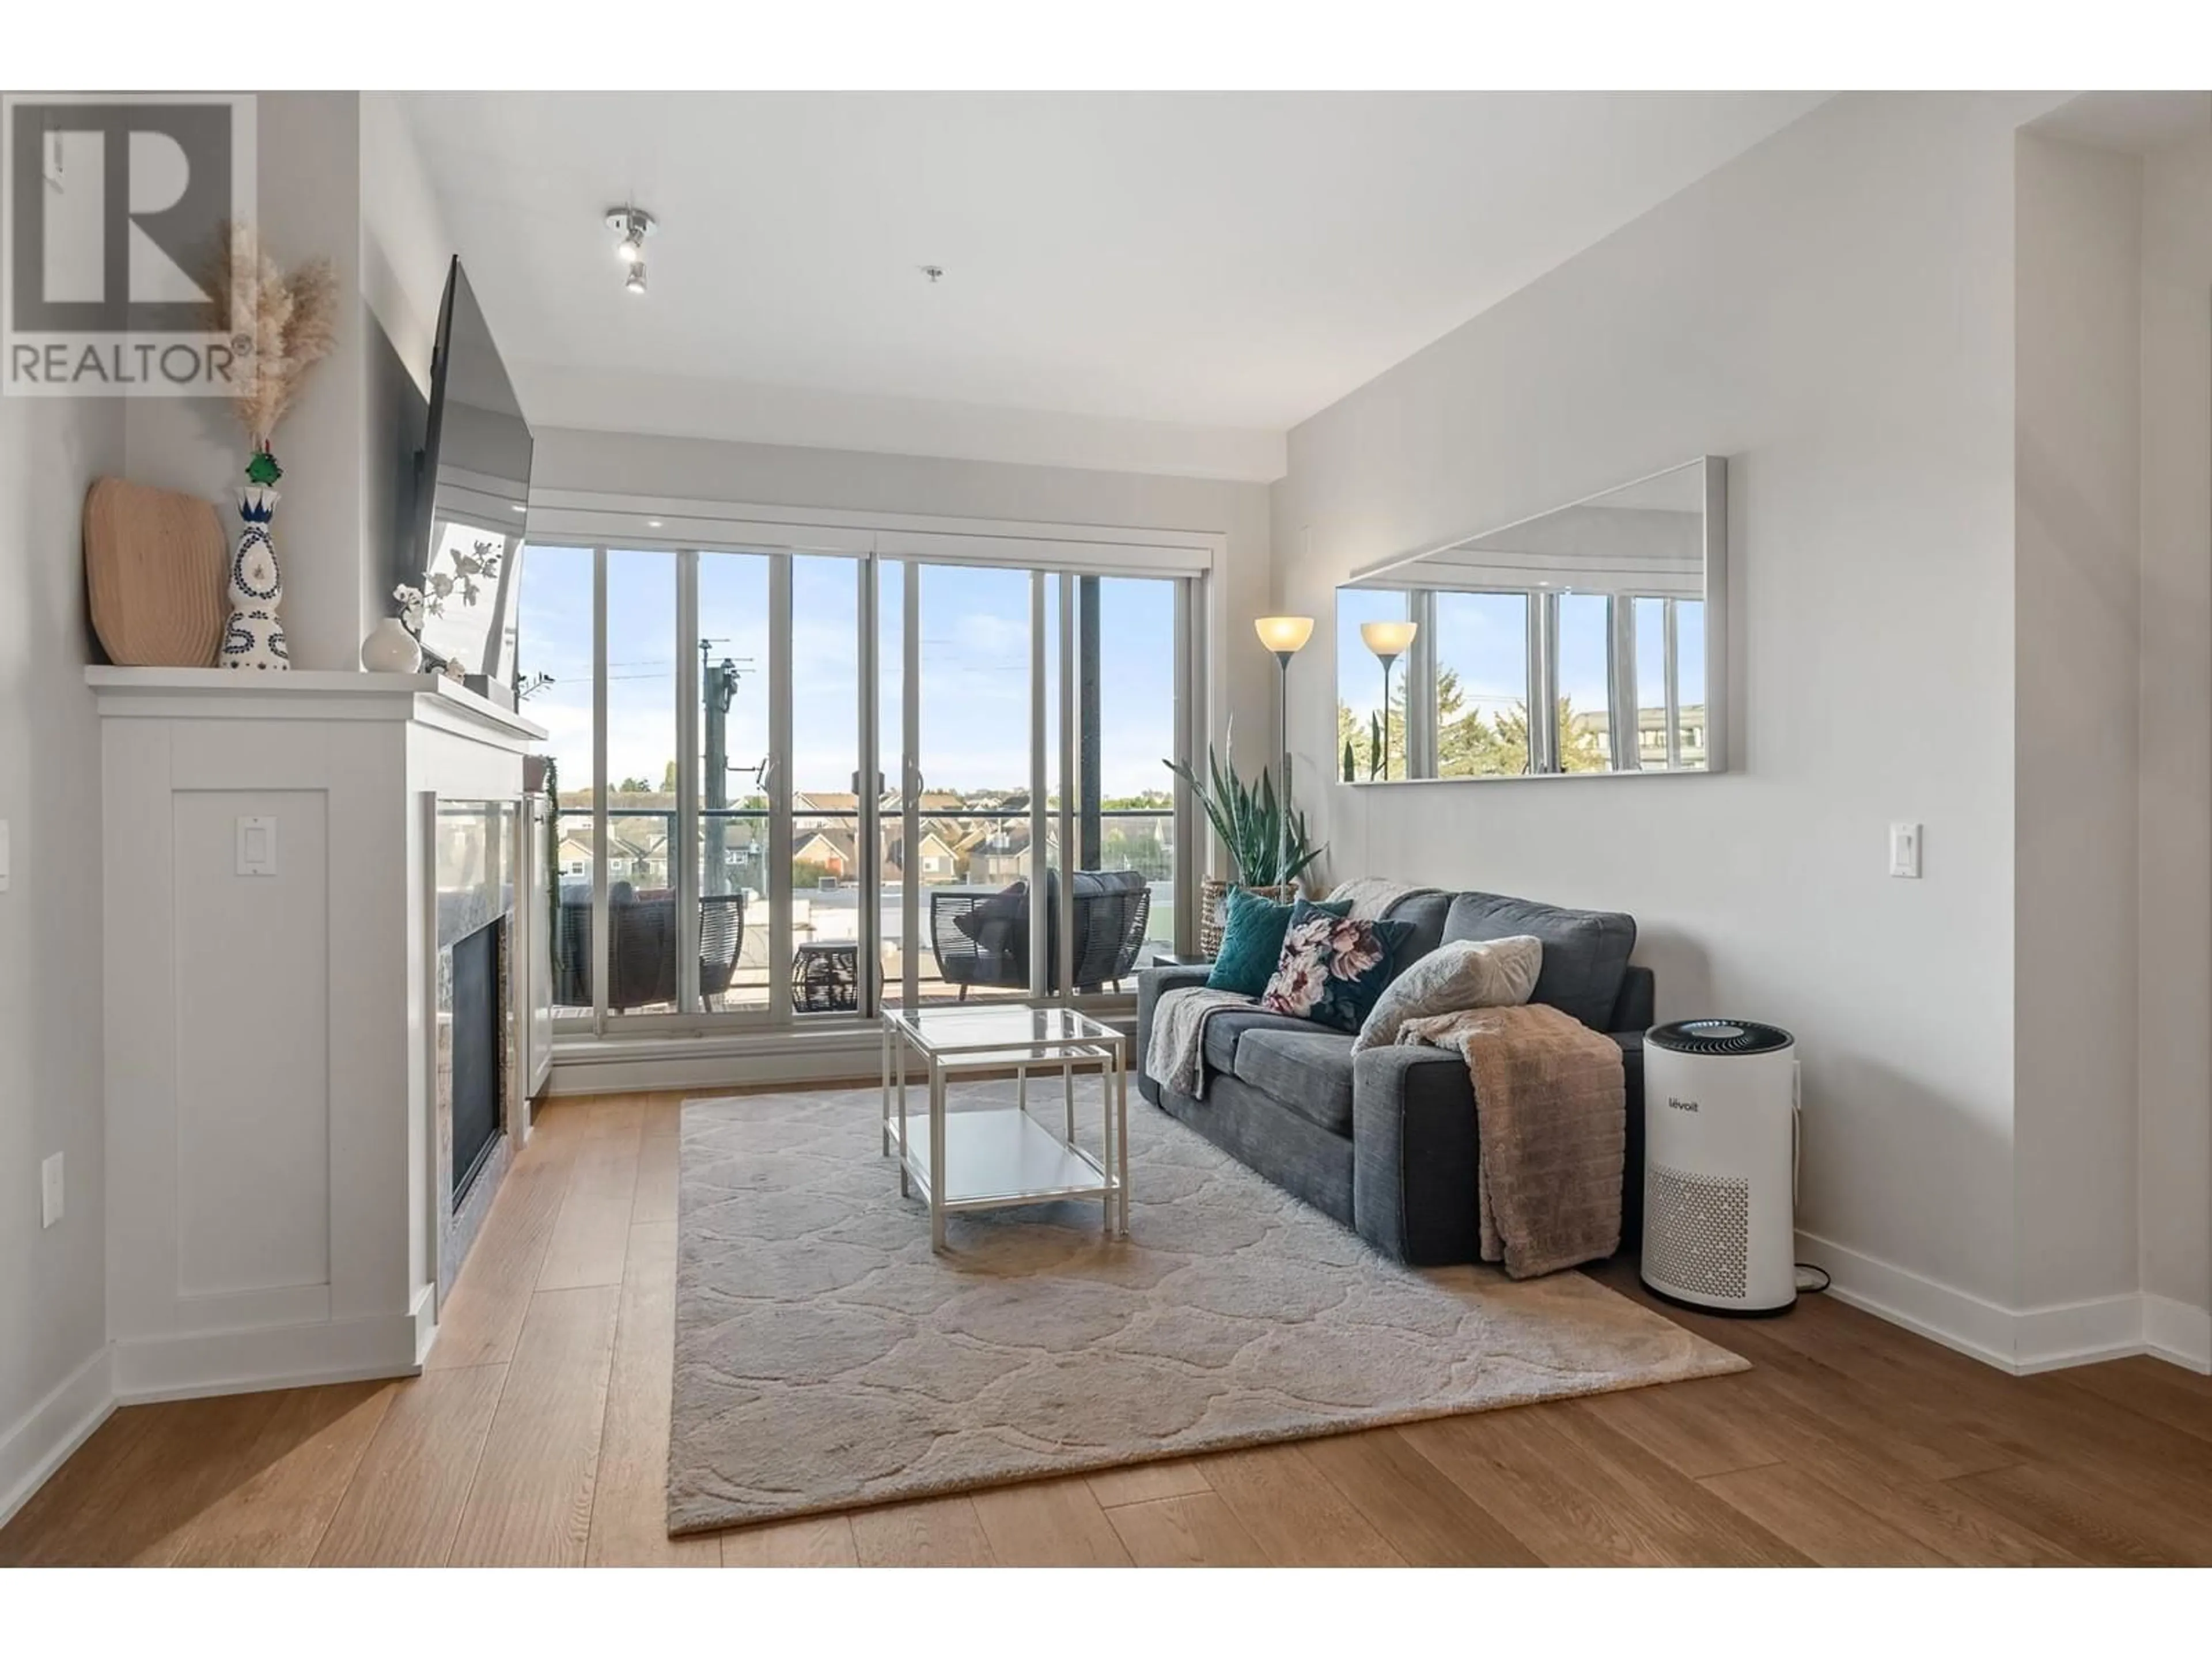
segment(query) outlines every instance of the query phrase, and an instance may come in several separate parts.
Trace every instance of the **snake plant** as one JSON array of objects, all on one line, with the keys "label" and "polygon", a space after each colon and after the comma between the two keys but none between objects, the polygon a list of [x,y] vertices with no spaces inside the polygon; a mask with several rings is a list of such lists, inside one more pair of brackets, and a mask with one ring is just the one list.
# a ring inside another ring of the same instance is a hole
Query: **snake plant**
[{"label": "snake plant", "polygon": [[1188,766],[1174,761],[1164,763],[1190,787],[1230,855],[1237,880],[1245,886],[1265,888],[1286,886],[1318,859],[1325,848],[1311,844],[1304,814],[1277,797],[1269,769],[1262,766],[1254,784],[1248,784],[1235,772],[1232,723],[1226,757],[1218,757],[1208,744],[1206,779],[1199,778]]}]

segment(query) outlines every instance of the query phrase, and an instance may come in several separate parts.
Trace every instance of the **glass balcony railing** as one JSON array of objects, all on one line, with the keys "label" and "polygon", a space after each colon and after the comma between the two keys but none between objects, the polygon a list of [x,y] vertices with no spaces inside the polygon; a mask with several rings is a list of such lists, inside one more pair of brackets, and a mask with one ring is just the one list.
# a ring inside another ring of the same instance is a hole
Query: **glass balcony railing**
[{"label": "glass balcony railing", "polygon": [[[836,975],[842,945],[858,946],[863,904],[875,904],[885,983],[895,998],[906,970],[905,883],[921,889],[915,971],[919,994],[932,1000],[974,994],[975,984],[948,979],[934,913],[944,905],[1002,892],[1030,875],[1029,812],[968,807],[926,812],[912,859],[906,857],[904,823],[895,811],[879,820],[881,890],[871,896],[861,889],[858,811],[809,811],[793,816],[790,869],[770,869],[770,813],[755,807],[702,810],[697,850],[701,1002],[708,1012],[767,1007],[774,979],[803,973],[809,957]],[[628,806],[613,797],[607,818],[611,1014],[677,1012],[681,983],[674,901],[680,817],[672,806]],[[1136,872],[1148,904],[1117,909],[1116,926],[1142,909],[1141,937],[1091,952],[1097,987],[1109,989],[1173,945],[1175,915],[1174,819],[1166,810],[1110,808],[1099,812],[1097,857],[1078,873]],[[592,1008],[592,902],[596,857],[592,809],[565,806],[556,811],[559,905],[554,931],[556,1014],[572,1018]],[[771,961],[772,906],[789,902],[793,962]],[[1047,865],[1061,867],[1057,813],[1048,818]],[[795,1005],[850,1006],[838,996],[793,994]],[[998,994],[1025,994],[1026,982],[993,987]]]}]

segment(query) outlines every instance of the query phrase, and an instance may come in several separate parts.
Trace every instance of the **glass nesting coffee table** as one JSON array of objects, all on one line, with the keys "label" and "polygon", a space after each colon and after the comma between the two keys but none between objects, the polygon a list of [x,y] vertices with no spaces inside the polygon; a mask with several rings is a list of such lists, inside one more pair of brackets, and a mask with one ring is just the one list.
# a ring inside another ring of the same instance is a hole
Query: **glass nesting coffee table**
[{"label": "glass nesting coffee table", "polygon": [[[901,1194],[909,1194],[918,1184],[929,1203],[933,1249],[945,1249],[945,1217],[951,1213],[1092,1197],[1101,1200],[1108,1237],[1127,1236],[1128,1213],[1126,1042],[1121,1033],[1073,1009],[963,1005],[885,1009],[882,1014],[884,1153],[899,1158]],[[1017,1104],[948,1111],[947,1085],[961,1075],[1010,1070],[1017,1078]],[[1099,1088],[1098,1152],[1096,1156],[1079,1139],[1079,1079],[1086,1095],[1093,1074]],[[1058,1112],[1031,1110],[1031,1079],[1038,1074],[1060,1080]],[[908,1054],[921,1060],[927,1088],[926,1118],[909,1110]]]}]

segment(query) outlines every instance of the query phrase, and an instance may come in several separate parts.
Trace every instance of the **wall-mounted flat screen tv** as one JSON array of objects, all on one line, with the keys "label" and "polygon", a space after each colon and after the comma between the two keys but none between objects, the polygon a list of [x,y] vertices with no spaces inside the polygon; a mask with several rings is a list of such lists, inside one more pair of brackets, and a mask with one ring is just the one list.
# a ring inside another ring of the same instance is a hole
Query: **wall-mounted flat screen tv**
[{"label": "wall-mounted flat screen tv", "polygon": [[533,447],[532,437],[481,307],[457,257],[450,265],[436,331],[425,443],[416,470],[416,517],[410,557],[426,601],[421,638],[427,657],[455,665],[474,687],[511,703],[516,646],[516,621]]}]

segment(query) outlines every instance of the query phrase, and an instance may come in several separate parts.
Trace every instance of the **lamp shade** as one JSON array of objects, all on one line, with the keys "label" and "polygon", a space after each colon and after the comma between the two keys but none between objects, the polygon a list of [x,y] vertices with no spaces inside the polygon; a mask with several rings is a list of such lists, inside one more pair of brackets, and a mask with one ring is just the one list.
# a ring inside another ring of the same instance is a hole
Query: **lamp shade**
[{"label": "lamp shade", "polygon": [[1315,620],[1309,617],[1279,616],[1257,617],[1254,624],[1259,641],[1270,651],[1280,653],[1296,653],[1309,641],[1315,626]]},{"label": "lamp shade", "polygon": [[1410,620],[1370,621],[1361,624],[1361,637],[1370,651],[1381,658],[1395,658],[1408,647],[1416,635],[1418,625]]}]

